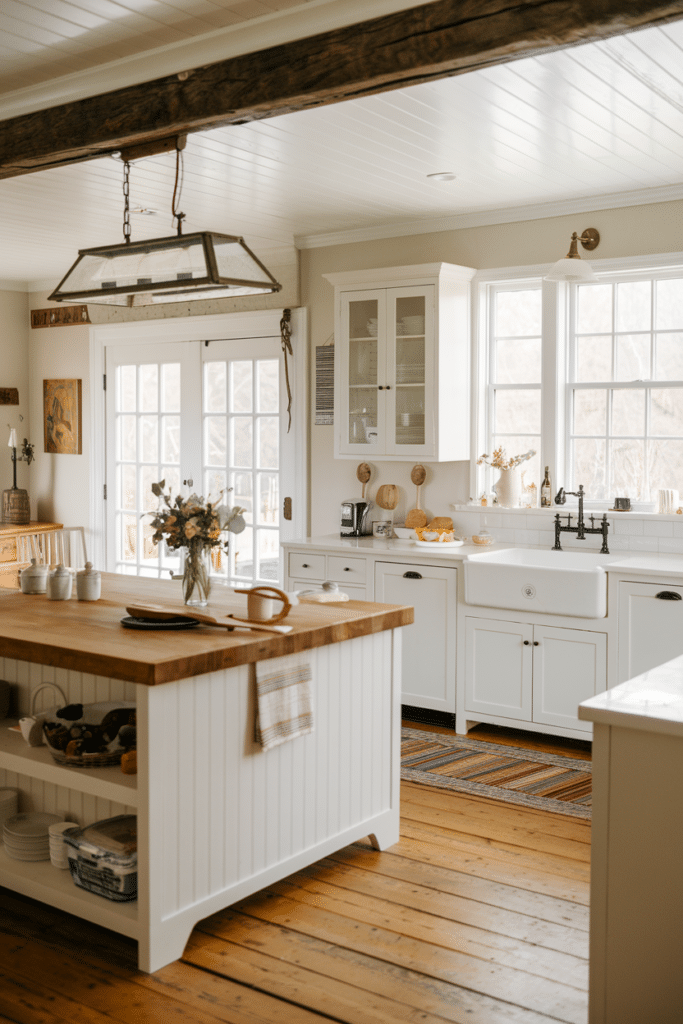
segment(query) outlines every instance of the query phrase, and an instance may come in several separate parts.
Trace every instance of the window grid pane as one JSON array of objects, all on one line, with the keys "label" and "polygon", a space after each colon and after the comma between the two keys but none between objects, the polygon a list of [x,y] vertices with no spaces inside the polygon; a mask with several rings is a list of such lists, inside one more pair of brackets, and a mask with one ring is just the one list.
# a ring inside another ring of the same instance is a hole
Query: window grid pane
[{"label": "window grid pane", "polygon": [[[655,500],[658,487],[683,489],[683,277],[652,277],[644,280],[575,285],[572,305],[569,364],[574,372],[568,386],[567,419],[568,429],[569,487],[575,491],[581,483],[589,499],[611,502],[616,495],[647,503]],[[600,409],[605,411],[606,426],[602,426]]]}]

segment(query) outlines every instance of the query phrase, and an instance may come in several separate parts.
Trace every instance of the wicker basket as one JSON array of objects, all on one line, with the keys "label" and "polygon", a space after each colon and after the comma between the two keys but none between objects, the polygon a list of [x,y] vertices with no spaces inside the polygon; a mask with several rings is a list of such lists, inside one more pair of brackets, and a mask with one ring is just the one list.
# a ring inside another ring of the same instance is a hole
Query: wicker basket
[{"label": "wicker basket", "polygon": [[119,744],[112,749],[94,753],[67,754],[66,750],[62,749],[51,742],[50,731],[54,726],[78,726],[83,725],[97,727],[108,712],[118,710],[135,711],[135,703],[128,701],[111,701],[83,706],[83,713],[81,719],[60,719],[55,713],[46,715],[42,724],[46,742],[51,755],[57,764],[78,767],[104,767],[120,765],[122,756],[126,749],[123,745]]}]

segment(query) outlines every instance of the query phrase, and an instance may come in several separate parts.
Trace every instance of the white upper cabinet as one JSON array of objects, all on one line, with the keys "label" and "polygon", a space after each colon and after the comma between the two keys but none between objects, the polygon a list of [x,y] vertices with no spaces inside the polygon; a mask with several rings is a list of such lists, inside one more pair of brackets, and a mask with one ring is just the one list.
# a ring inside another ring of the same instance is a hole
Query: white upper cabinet
[{"label": "white upper cabinet", "polygon": [[381,457],[392,460],[455,461],[469,459],[470,327],[469,285],[475,271],[467,267],[440,263],[424,265],[324,275],[335,287],[335,458]]}]

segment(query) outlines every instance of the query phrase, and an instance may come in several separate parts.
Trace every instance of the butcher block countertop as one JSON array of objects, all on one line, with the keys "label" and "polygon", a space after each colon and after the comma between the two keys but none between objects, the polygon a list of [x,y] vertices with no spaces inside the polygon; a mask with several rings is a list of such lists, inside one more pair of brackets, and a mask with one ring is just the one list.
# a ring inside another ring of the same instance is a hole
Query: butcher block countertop
[{"label": "butcher block countertop", "polygon": [[[102,573],[102,597],[96,602],[48,600],[45,595],[27,595],[15,590],[0,590],[0,656],[100,675],[146,685],[154,685],[327,645],[413,623],[413,607],[353,601],[336,604],[301,604],[293,607],[283,624],[292,625],[292,632],[285,635],[226,629],[205,625],[182,631],[154,631],[126,629],[121,623],[128,605],[162,604],[172,611],[188,613],[181,601],[180,583]],[[246,595],[236,595],[229,589],[217,584],[212,591],[210,604],[203,611],[218,616],[230,613],[246,618]]]}]

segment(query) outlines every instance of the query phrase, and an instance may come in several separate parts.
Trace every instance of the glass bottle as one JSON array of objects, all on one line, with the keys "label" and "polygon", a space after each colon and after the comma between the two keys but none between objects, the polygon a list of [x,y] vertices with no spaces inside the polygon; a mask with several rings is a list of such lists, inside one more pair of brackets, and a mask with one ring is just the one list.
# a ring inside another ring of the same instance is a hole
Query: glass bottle
[{"label": "glass bottle", "polygon": [[551,507],[552,502],[551,489],[551,483],[549,473],[549,467],[545,466],[545,475],[541,487],[541,507]]}]

